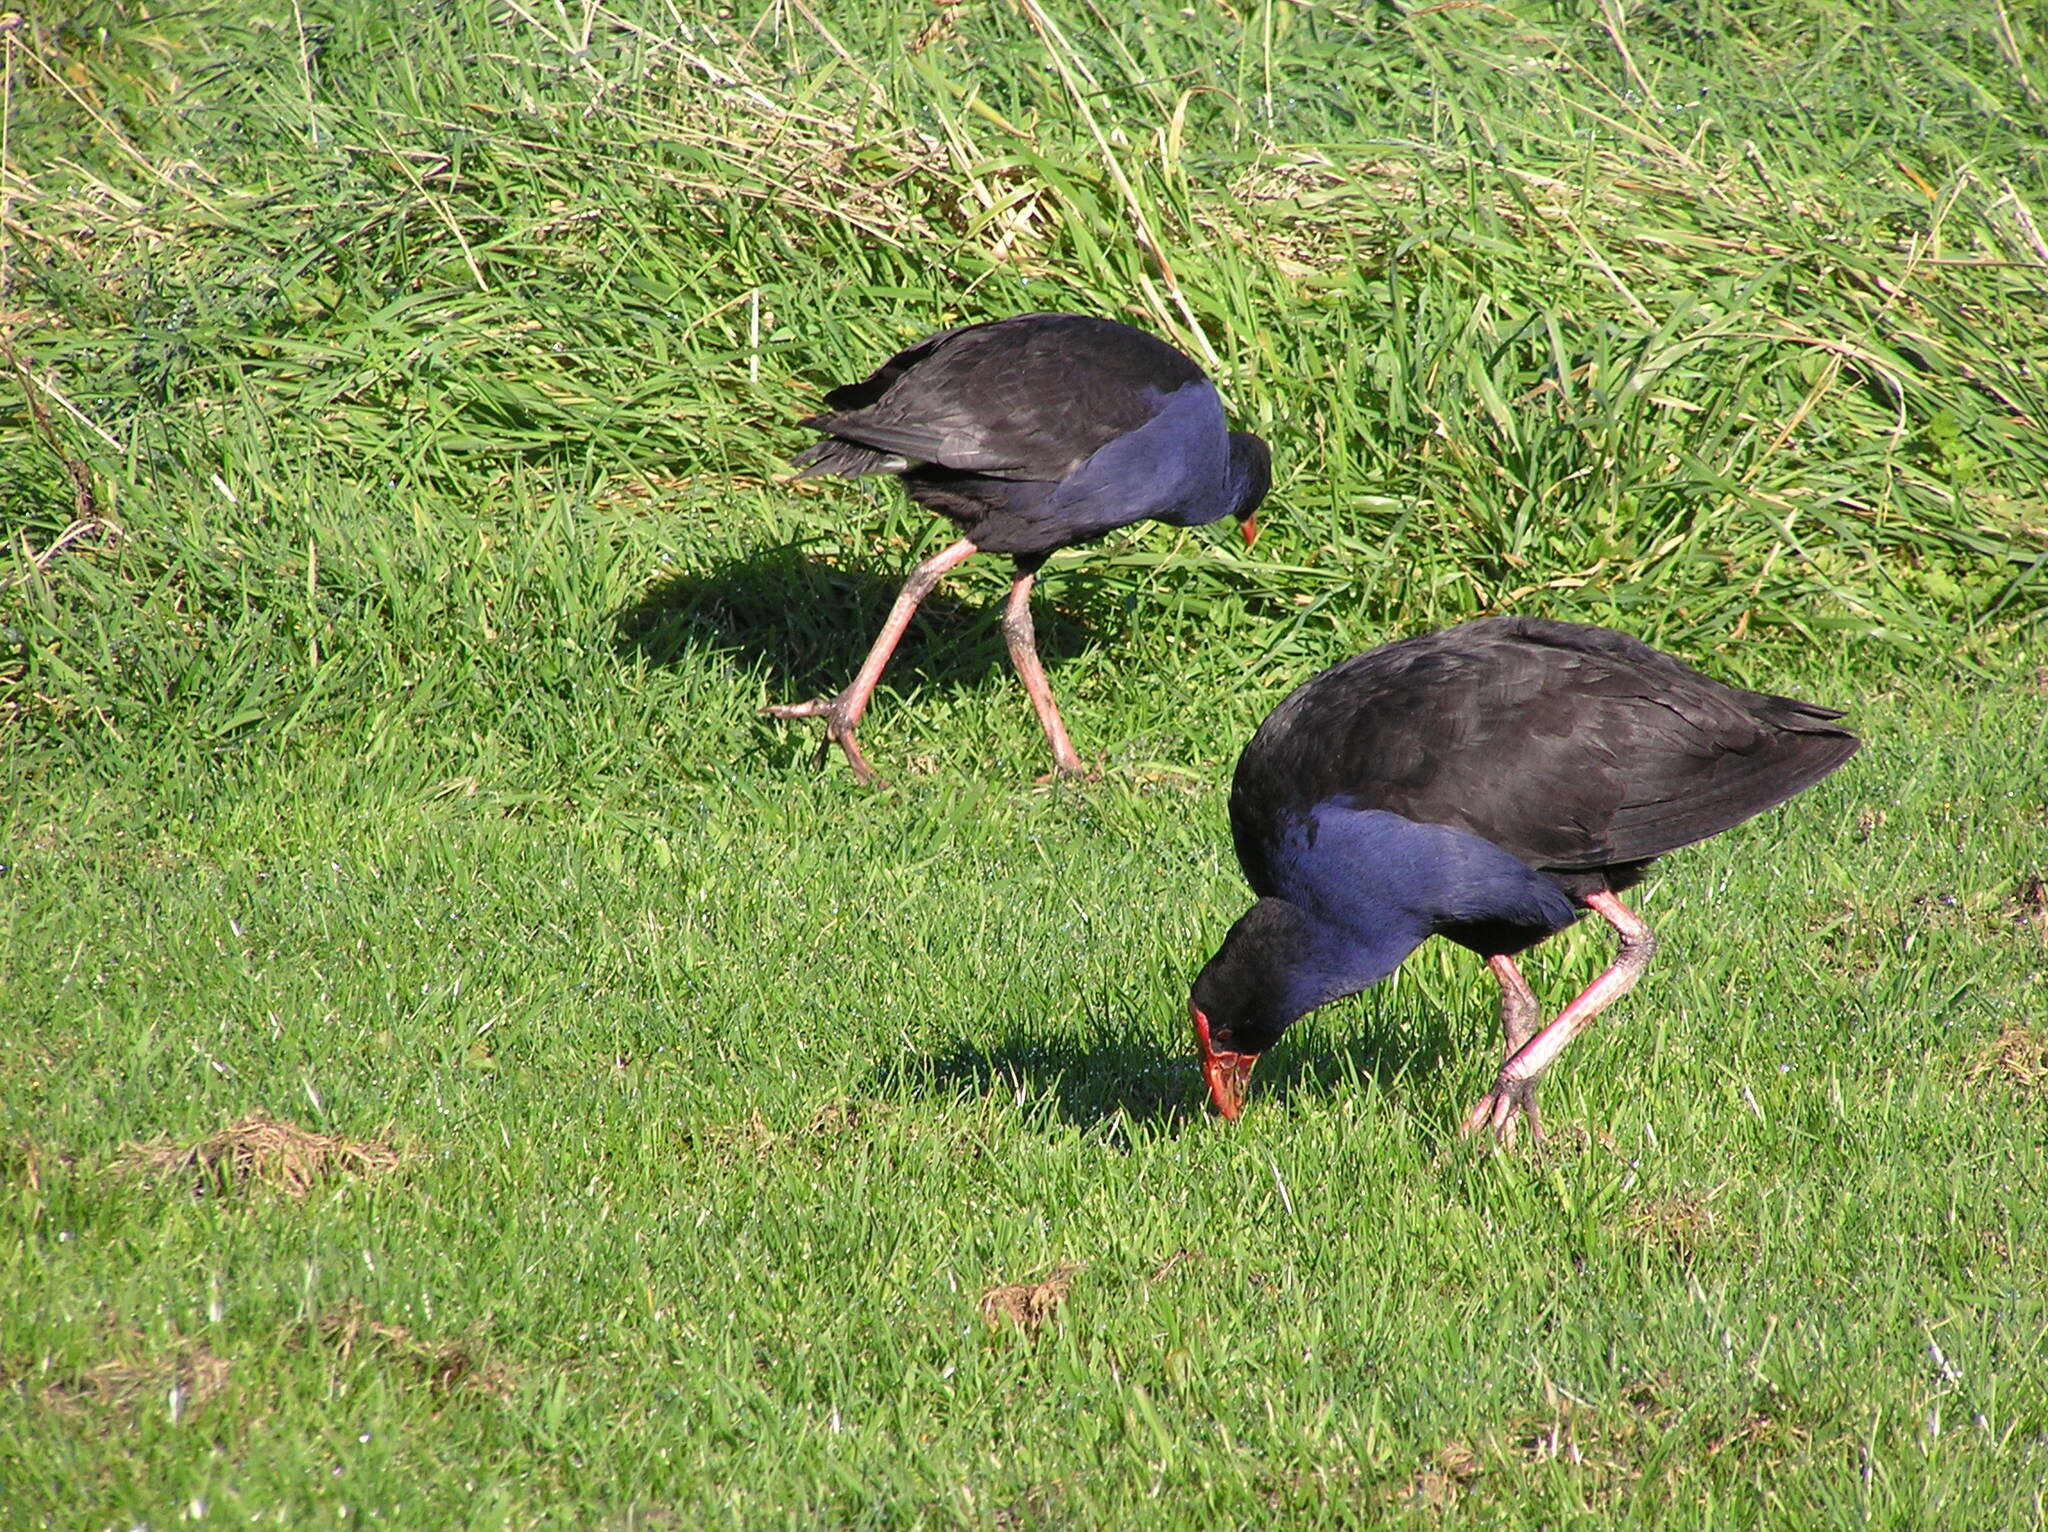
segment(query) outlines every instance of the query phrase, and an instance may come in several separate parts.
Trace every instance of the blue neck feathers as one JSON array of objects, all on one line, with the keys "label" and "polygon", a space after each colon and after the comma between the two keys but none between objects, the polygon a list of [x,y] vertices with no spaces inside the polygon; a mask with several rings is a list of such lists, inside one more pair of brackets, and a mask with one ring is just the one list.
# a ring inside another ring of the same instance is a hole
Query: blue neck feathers
[{"label": "blue neck feathers", "polygon": [[1483,951],[1515,951],[1573,922],[1580,912],[1556,882],[1469,830],[1424,823],[1338,799],[1293,814],[1262,835],[1258,871],[1246,865],[1263,897],[1236,923],[1191,989],[1191,1005],[1204,1016],[1214,1048],[1253,1055],[1266,1051],[1296,1018],[1333,1000],[1361,991],[1385,977],[1431,934],[1444,934]]},{"label": "blue neck feathers", "polygon": [[1269,857],[1277,896],[1301,910],[1303,943],[1285,978],[1285,1002],[1293,1017],[1379,982],[1431,934],[1493,926],[1550,932],[1572,923],[1580,913],[1557,884],[1483,838],[1452,826],[1418,823],[1386,811],[1351,808],[1340,800],[1319,804],[1287,829]]}]

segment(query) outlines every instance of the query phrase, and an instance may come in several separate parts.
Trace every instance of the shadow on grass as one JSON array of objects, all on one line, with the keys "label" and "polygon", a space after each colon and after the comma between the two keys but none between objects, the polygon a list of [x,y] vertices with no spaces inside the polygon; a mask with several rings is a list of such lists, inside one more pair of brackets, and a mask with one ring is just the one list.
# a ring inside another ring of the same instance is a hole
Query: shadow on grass
[{"label": "shadow on grass", "polygon": [[1015,1038],[987,1048],[964,1042],[947,1052],[906,1056],[878,1071],[877,1086],[885,1092],[932,1098],[1009,1097],[1021,1108],[1049,1101],[1059,1121],[1076,1126],[1092,1126],[1121,1116],[1135,1123],[1158,1124],[1171,1134],[1203,1111],[1208,1097],[1192,1058],[1168,1058],[1147,1047],[1119,1044],[1095,1048],[1071,1039]]},{"label": "shadow on grass", "polygon": [[[614,618],[619,649],[666,668],[706,655],[764,673],[772,700],[793,702],[833,694],[850,681],[882,625],[914,561],[906,559],[901,569],[848,567],[807,554],[798,543],[662,580]],[[1008,664],[998,625],[999,601],[964,601],[944,585],[924,601],[885,673],[884,685],[903,693],[921,687],[974,686]],[[1040,596],[1033,604],[1039,653],[1052,669],[1102,635],[1100,622],[1073,613],[1080,603],[1100,604],[1091,582],[1063,577],[1053,584],[1059,597]],[[1008,558],[989,554],[986,563],[1007,573]]]},{"label": "shadow on grass", "polygon": [[[1176,1136],[1186,1124],[1210,1114],[1209,1095],[1192,1047],[1185,1054],[1167,1055],[1137,1044],[1089,1045],[1075,1039],[1009,1038],[990,1049],[963,1043],[949,1051],[909,1056],[877,1072],[880,1091],[926,1097],[1008,1096],[1021,1107],[1044,1100],[1061,1123],[1086,1129],[1119,1118]],[[1446,1019],[1436,1019],[1423,1029],[1352,1031],[1334,1037],[1321,1028],[1309,1036],[1287,1038],[1263,1060],[1253,1078],[1246,1111],[1298,1099],[1309,1105],[1368,1088],[1381,1095],[1397,1088],[1403,1079],[1461,1062]]]}]

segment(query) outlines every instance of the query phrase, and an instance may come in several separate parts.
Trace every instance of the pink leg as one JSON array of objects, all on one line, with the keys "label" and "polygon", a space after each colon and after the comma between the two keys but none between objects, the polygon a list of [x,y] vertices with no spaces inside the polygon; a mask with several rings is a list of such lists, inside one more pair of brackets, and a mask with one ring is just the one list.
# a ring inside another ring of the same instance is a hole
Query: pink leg
[{"label": "pink leg", "polygon": [[1070,742],[1035,649],[1035,632],[1028,602],[1037,571],[1019,569],[1003,612],[1002,627],[1013,663],[1027,691],[1052,750],[1058,773],[1069,776],[1085,775],[1085,767]]},{"label": "pink leg", "polygon": [[[1505,1142],[1513,1142],[1517,1114],[1527,1119],[1540,1140],[1540,1124],[1535,1105],[1536,1084],[1544,1071],[1603,1009],[1629,991],[1640,978],[1656,948],[1657,940],[1646,924],[1608,891],[1587,896],[1584,903],[1614,926],[1620,937],[1620,951],[1615,961],[1546,1027],[1518,1042],[1512,1029],[1508,1037],[1509,1054],[1500,1069],[1495,1088],[1474,1105],[1463,1126],[1467,1134],[1488,1126]],[[1512,960],[1494,959],[1494,968],[1503,985],[1504,1023],[1508,1008],[1508,981],[1498,965]]]},{"label": "pink leg", "polygon": [[1537,1032],[1541,1017],[1539,1004],[1512,956],[1498,955],[1489,960],[1489,967],[1501,986],[1501,1016],[1505,1045],[1504,1060],[1519,1051]]},{"label": "pink leg", "polygon": [[[1501,988],[1500,1007],[1504,1044],[1503,1061],[1511,1058],[1537,1034],[1541,1021],[1541,1007],[1512,956],[1496,955],[1487,961]],[[1540,1143],[1545,1139],[1532,1083],[1515,1087],[1511,1112],[1497,1130],[1504,1141],[1513,1141],[1519,1120],[1527,1120],[1534,1141]],[[1470,1133],[1476,1125],[1476,1119],[1468,1119],[1464,1132]],[[1483,1105],[1493,1107],[1491,1095]]]},{"label": "pink leg", "polygon": [[773,705],[763,709],[764,715],[782,719],[824,717],[828,721],[823,749],[834,743],[839,744],[858,780],[869,785],[879,780],[859,750],[853,732],[887,664],[917,608],[945,574],[978,551],[971,541],[963,538],[920,563],[908,577],[862,667],[848,687],[835,697],[794,704]]}]

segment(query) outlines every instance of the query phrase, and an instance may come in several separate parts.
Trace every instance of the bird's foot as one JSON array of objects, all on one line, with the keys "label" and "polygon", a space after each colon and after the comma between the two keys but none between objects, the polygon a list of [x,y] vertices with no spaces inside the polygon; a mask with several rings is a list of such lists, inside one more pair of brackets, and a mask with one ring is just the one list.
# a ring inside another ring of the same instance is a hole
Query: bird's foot
[{"label": "bird's foot", "polygon": [[1546,1139],[1537,1103],[1535,1079],[1511,1080],[1501,1078],[1491,1091],[1477,1102],[1464,1120],[1461,1133],[1467,1137],[1489,1128],[1502,1145],[1511,1147],[1515,1142],[1521,1123],[1526,1119],[1532,1142],[1540,1146]]},{"label": "bird's foot", "polygon": [[831,699],[814,699],[802,703],[769,705],[761,710],[763,716],[786,720],[820,717],[826,719],[826,729],[820,743],[815,764],[821,768],[831,747],[836,744],[843,752],[858,781],[867,786],[887,786],[867,762],[854,737],[853,728],[862,708],[843,691]]}]

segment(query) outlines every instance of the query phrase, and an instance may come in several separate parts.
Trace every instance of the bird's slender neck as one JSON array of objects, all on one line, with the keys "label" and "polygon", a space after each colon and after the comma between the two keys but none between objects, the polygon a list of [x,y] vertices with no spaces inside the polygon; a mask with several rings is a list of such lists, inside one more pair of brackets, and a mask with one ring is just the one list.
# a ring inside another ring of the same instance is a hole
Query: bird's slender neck
[{"label": "bird's slender neck", "polygon": [[1486,840],[1453,826],[1423,823],[1339,798],[1265,817],[1245,799],[1241,776],[1232,801],[1233,825],[1245,870],[1262,897],[1230,930],[1222,947],[1197,979],[1190,1004],[1210,1021],[1213,1046],[1235,1055],[1265,1052],[1296,1018],[1333,1000],[1359,992],[1384,978],[1434,932],[1474,934],[1494,927],[1502,935],[1533,940],[1571,923],[1578,913],[1557,884]]}]

